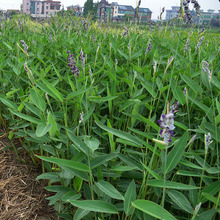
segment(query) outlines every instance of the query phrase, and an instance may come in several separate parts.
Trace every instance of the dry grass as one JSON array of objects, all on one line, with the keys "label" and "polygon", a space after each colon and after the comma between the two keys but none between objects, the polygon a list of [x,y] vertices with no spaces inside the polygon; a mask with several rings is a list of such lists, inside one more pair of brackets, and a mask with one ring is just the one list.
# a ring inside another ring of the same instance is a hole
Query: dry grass
[{"label": "dry grass", "polygon": [[31,165],[23,164],[19,163],[14,153],[10,150],[2,151],[2,149],[9,143],[8,142],[7,138],[0,138],[0,220],[10,220],[19,219],[26,220],[45,219],[43,220],[50,219],[48,220],[56,219],[55,214],[53,208],[48,206],[48,202],[44,199],[49,195],[44,188],[43,180],[39,182],[35,181],[36,177],[41,173],[37,168]]}]

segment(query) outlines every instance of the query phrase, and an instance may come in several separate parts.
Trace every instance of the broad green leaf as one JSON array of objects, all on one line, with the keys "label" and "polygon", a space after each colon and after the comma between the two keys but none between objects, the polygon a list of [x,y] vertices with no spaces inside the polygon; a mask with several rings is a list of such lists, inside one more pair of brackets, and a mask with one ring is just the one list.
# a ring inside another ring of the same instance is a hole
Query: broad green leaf
[{"label": "broad green leaf", "polygon": [[189,213],[193,214],[193,212],[194,212],[192,207],[190,203],[186,197],[185,195],[180,192],[175,190],[172,190],[168,192],[168,196],[172,199],[175,204],[183,210]]},{"label": "broad green leaf", "polygon": [[115,166],[111,168],[111,171],[122,172],[129,171],[135,169],[134,167],[126,166]]},{"label": "broad green leaf", "polygon": [[18,107],[15,103],[11,101],[7,98],[2,95],[0,95],[0,99],[4,105],[8,106],[8,107],[13,109],[17,109]]},{"label": "broad green leaf", "polygon": [[219,115],[220,113],[220,104],[217,98],[216,99],[216,105]]},{"label": "broad green leaf", "polygon": [[48,180],[55,179],[58,177],[58,173],[52,172],[46,172],[48,173],[43,173],[36,178],[36,180],[45,179],[50,179]]},{"label": "broad green leaf", "polygon": [[46,80],[42,78],[43,83],[44,83],[51,92],[62,102],[63,102],[63,97],[61,93],[51,84]]},{"label": "broad green leaf", "polygon": [[116,207],[113,205],[109,203],[104,201],[94,200],[76,201],[72,200],[68,200],[72,205],[85,210],[104,213],[116,214],[118,213]]},{"label": "broad green leaf", "polygon": [[147,124],[155,130],[158,131],[160,130],[159,126],[150,120],[137,113],[137,116],[141,118],[137,119],[140,120],[142,122],[146,123]]},{"label": "broad green leaf", "polygon": [[131,207],[131,203],[135,201],[136,197],[136,186],[134,180],[132,180],[128,187],[124,196],[125,201],[124,202],[124,209],[126,216],[127,216],[131,215],[134,209],[135,208]]},{"label": "broad green leaf", "polygon": [[152,175],[155,179],[159,179],[160,180],[164,178],[162,177],[158,174],[142,163],[142,166]]},{"label": "broad green leaf", "polygon": [[54,137],[55,136],[58,129],[57,124],[51,112],[49,112],[47,118],[47,123],[53,126],[51,128],[49,131],[50,137]]},{"label": "broad green leaf", "polygon": [[219,206],[220,206],[220,200],[218,198],[211,195],[207,193],[202,193],[203,196],[210,201]]},{"label": "broad green leaf", "polygon": [[205,113],[210,115],[212,112],[211,108],[208,108],[207,106],[196,100],[190,96],[188,96],[189,99],[201,109],[205,112]]},{"label": "broad green leaf", "polygon": [[[220,191],[220,180],[218,181],[217,181],[211,184],[205,188],[200,192],[203,194],[203,193],[207,193],[212,196],[213,196],[218,192]],[[207,198],[205,198],[202,194],[201,198],[200,197],[200,202],[204,203],[205,202],[207,201]]]},{"label": "broad green leaf", "polygon": [[216,220],[214,219],[213,218],[213,217],[215,213],[215,209],[214,208],[209,210],[208,210],[198,215],[195,219],[196,220]]},{"label": "broad green leaf", "polygon": [[199,187],[189,185],[176,182],[169,181],[165,181],[165,182],[164,184],[164,180],[149,180],[147,183],[148,186],[163,188],[164,187],[169,189],[173,189],[186,190],[199,189]]},{"label": "broad green leaf", "polygon": [[61,165],[59,166],[64,170],[68,172],[74,176],[76,176],[88,182],[89,181],[89,177],[87,173],[83,171],[78,170],[68,167]]},{"label": "broad green leaf", "polygon": [[47,125],[46,123],[42,122],[38,124],[36,130],[36,135],[37,137],[41,137],[45,135],[52,127],[52,125],[51,124]]},{"label": "broad green leaf", "polygon": [[53,186],[49,186],[45,187],[46,190],[52,192],[67,192],[71,191],[71,189],[67,187],[60,185],[51,185]]},{"label": "broad green leaf", "polygon": [[37,90],[38,89],[31,89],[30,92],[30,96],[32,101],[36,106],[38,108],[42,111],[44,112],[46,108],[46,103],[42,97],[40,95]]},{"label": "broad green leaf", "polygon": [[57,100],[57,98],[55,94],[46,86],[43,84],[39,82],[35,82],[37,86],[38,87],[43,91],[52,97]]},{"label": "broad green leaf", "polygon": [[149,214],[149,215],[159,219],[168,220],[175,220],[177,219],[173,216],[166,210],[159,205],[151,201],[145,200],[137,200],[132,203],[132,206],[144,212],[145,213]]},{"label": "broad green leaf", "polygon": [[93,158],[90,162],[91,168],[93,169],[99,166],[104,164],[106,162],[116,157],[117,157],[118,154],[114,152],[115,153],[109,154],[108,154],[100,156]]},{"label": "broad green leaf", "polygon": [[165,168],[165,163],[163,163],[162,168],[163,173],[167,173],[173,170],[177,165],[181,159],[182,157],[187,143],[188,133],[186,132],[183,136],[177,143],[168,155],[167,157],[167,161],[166,166]]},{"label": "broad green leaf", "polygon": [[11,109],[10,110],[13,114],[18,116],[19,117],[35,124],[37,124],[41,123],[41,120],[38,119],[31,116],[26,115],[24,114]]},{"label": "broad green leaf", "polygon": [[96,123],[99,127],[108,132],[111,133],[116,136],[121,138],[132,142],[137,144],[141,147],[142,147],[142,143],[136,138],[130,134],[119,130],[108,127],[99,122],[96,121]]},{"label": "broad green leaf", "polygon": [[181,123],[176,121],[174,121],[174,125],[186,131],[188,130],[188,127]]},{"label": "broad green leaf", "polygon": [[10,50],[12,50],[12,47],[8,44],[5,42],[2,43]]},{"label": "broad green leaf", "polygon": [[186,101],[186,99],[183,92],[179,87],[176,82],[172,79],[171,80],[171,87],[174,97],[179,101],[181,105],[184,105]]},{"label": "broad green leaf", "polygon": [[92,87],[90,88],[82,89],[71,93],[67,95],[68,96],[65,98],[70,99],[72,98],[80,95],[85,93],[90,90],[95,88],[96,87]]},{"label": "broad green leaf", "polygon": [[153,86],[152,88],[152,83],[147,80],[139,74],[137,74],[137,77],[140,81],[142,86],[150,93],[153,98],[156,98],[157,94],[154,90]]},{"label": "broad green leaf", "polygon": [[[6,97],[8,98],[21,89],[19,88],[17,89],[15,89],[11,91],[6,93]],[[0,97],[1,97],[1,96],[0,95]]]},{"label": "broad green leaf", "polygon": [[[109,140],[111,149],[111,153],[115,152],[115,144],[114,140],[113,135],[112,133],[108,132]],[[111,128],[112,128],[109,118],[107,121],[107,126]]]},{"label": "broad green leaf", "polygon": [[68,136],[71,140],[77,147],[78,148],[87,155],[89,155],[89,152],[90,150],[86,144],[81,140],[69,131],[67,132]]},{"label": "broad green leaf", "polygon": [[80,194],[76,194],[75,191],[69,191],[67,192],[66,192],[64,196],[62,198],[63,201],[66,201],[70,199],[73,200],[79,200],[77,199],[81,198],[82,195]]},{"label": "broad green leaf", "polygon": [[24,104],[26,108],[27,109],[36,115],[36,116],[40,116],[41,115],[41,111],[32,104],[25,102],[24,103]]},{"label": "broad green leaf", "polygon": [[180,162],[182,164],[189,167],[196,169],[202,170],[203,168],[191,162],[186,160],[187,159],[181,159]]},{"label": "broad green leaf", "polygon": [[203,92],[202,88],[200,87],[198,83],[196,83],[196,80],[192,80],[189,76],[180,74],[181,78],[185,81],[186,85],[187,83],[188,85],[194,92],[199,94]]},{"label": "broad green leaf", "polygon": [[86,144],[92,151],[93,152],[98,149],[99,145],[100,144],[98,139],[94,138],[85,137],[84,139]]},{"label": "broad green leaf", "polygon": [[76,220],[80,220],[86,216],[90,211],[88,210],[78,208],[74,215],[74,218],[72,219]]},{"label": "broad green leaf", "polygon": [[56,158],[50,157],[40,156],[36,156],[39,158],[45,161],[57,164],[58,166],[61,165],[78,170],[88,172],[90,172],[90,170],[88,166],[84,164],[70,160]]},{"label": "broad green leaf", "polygon": [[143,169],[141,165],[142,164],[140,164],[134,160],[129,157],[122,154],[119,154],[118,157],[126,164],[133,167],[138,170],[143,171]]},{"label": "broad green leaf", "polygon": [[123,57],[127,60],[129,60],[129,56],[123,52],[123,51],[118,49],[118,51],[122,57]]},{"label": "broad green leaf", "polygon": [[100,181],[96,183],[96,186],[103,192],[112,198],[120,200],[124,200],[124,198],[121,194],[113,185],[108,182],[101,180]]},{"label": "broad green leaf", "polygon": [[[198,198],[199,190],[190,190],[189,193],[189,199],[193,206],[194,207],[196,207],[198,200]],[[195,181],[194,183],[193,178],[190,178],[190,180],[189,184],[193,186],[195,186]]]}]

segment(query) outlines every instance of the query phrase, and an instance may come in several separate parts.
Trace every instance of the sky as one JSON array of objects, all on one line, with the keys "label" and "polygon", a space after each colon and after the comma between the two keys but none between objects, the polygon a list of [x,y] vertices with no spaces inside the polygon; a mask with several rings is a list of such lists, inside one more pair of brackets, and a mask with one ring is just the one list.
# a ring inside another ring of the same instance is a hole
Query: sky
[{"label": "sky", "polygon": [[[141,2],[141,6],[139,7],[144,7],[149,8],[153,13],[151,18],[156,19],[160,13],[161,10],[164,6],[166,10],[171,9],[171,6],[177,6],[180,4],[180,0],[142,0]],[[214,9],[216,13],[220,8],[220,4],[219,0],[197,0],[203,10],[206,11],[209,9]],[[20,9],[20,5],[22,4],[22,0],[0,0],[0,9],[5,9],[3,10],[12,9]],[[66,9],[67,6],[80,4],[78,5],[83,6],[86,1],[87,0],[60,0],[65,9]],[[114,2],[118,2],[119,5],[132,5],[134,8],[136,5],[136,0],[108,0],[109,3]],[[97,0],[93,0],[93,2],[97,2]]]}]

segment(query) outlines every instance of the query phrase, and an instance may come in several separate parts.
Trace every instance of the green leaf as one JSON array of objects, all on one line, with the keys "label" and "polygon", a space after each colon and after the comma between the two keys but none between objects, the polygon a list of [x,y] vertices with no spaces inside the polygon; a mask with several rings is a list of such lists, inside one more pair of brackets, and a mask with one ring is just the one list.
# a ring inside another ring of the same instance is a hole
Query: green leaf
[{"label": "green leaf", "polygon": [[90,211],[88,210],[78,208],[74,215],[74,218],[72,219],[76,220],[80,220],[87,215]]},{"label": "green leaf", "polygon": [[111,168],[111,171],[122,172],[129,171],[135,169],[134,167],[126,166],[115,166]]},{"label": "green leaf", "polygon": [[108,127],[99,122],[96,121],[96,123],[99,127],[108,132],[111,133],[116,136],[121,138],[132,142],[140,146],[141,147],[142,147],[142,143],[136,138],[131,135],[131,134],[118,130]]},{"label": "green leaf", "polygon": [[83,94],[92,89],[96,87],[92,87],[90,88],[82,89],[71,93],[67,95],[68,96],[65,98],[70,99],[72,98],[80,95]]},{"label": "green leaf", "polygon": [[41,137],[45,135],[52,127],[52,125],[51,124],[47,125],[46,123],[42,122],[38,124],[36,130],[36,135],[37,137]]},{"label": "green leaf", "polygon": [[134,180],[132,180],[128,187],[124,196],[125,201],[124,202],[124,210],[126,214],[126,216],[127,216],[131,215],[134,209],[135,208],[131,207],[131,204],[134,200],[135,202],[136,196],[136,186]]},{"label": "green leaf", "polygon": [[122,57],[123,57],[127,60],[129,60],[129,56],[122,51],[118,49],[118,51]]},{"label": "green leaf", "polygon": [[18,116],[19,117],[24,119],[35,124],[37,124],[41,123],[41,120],[38,119],[24,114],[13,110],[11,108],[10,110],[13,114]]},{"label": "green leaf", "polygon": [[61,93],[51,84],[46,80],[42,78],[43,83],[44,83],[51,92],[62,102],[63,102],[63,97]]},{"label": "green leaf", "polygon": [[53,125],[52,126],[50,130],[49,131],[50,137],[54,137],[55,136],[58,129],[57,124],[51,112],[49,112],[47,118],[48,125],[49,124]]},{"label": "green leaf", "polygon": [[45,161],[57,164],[58,166],[61,165],[78,170],[88,172],[90,172],[90,170],[88,166],[84,164],[70,160],[56,158],[41,156],[36,156],[39,158]]},{"label": "green leaf", "polygon": [[99,145],[100,145],[99,140],[95,138],[91,138],[91,140],[89,137],[85,137],[85,142],[86,144],[92,151],[93,152],[98,149]]},{"label": "green leaf", "polygon": [[46,190],[50,192],[67,192],[71,191],[71,189],[67,187],[60,185],[51,185],[53,186],[49,186],[45,187]]},{"label": "green leaf", "polygon": [[36,115],[36,116],[40,116],[41,115],[41,111],[32,104],[25,102],[24,103],[24,104],[26,108],[27,109]]},{"label": "green leaf", "polygon": [[6,93],[6,97],[8,98],[21,89],[19,88],[17,89],[15,89],[11,91]]},{"label": "green leaf", "polygon": [[121,194],[113,185],[108,182],[101,180],[100,181],[96,183],[97,187],[103,192],[112,198],[120,200],[124,200],[124,198]]},{"label": "green leaf", "polygon": [[176,182],[169,181],[165,181],[165,182],[164,184],[164,180],[149,180],[147,183],[148,186],[163,188],[164,187],[169,189],[173,189],[186,190],[199,189],[199,187],[189,185]]},{"label": "green leaf", "polygon": [[116,157],[117,157],[118,154],[116,153],[111,153],[113,154],[108,154],[96,157],[90,161],[91,168],[93,169],[99,166],[104,164],[106,162]]},{"label": "green leaf", "polygon": [[72,205],[85,210],[97,212],[106,213],[114,214],[118,214],[117,210],[115,206],[109,203],[104,201],[94,200],[76,201],[72,200],[68,200]]},{"label": "green leaf", "polygon": [[152,88],[152,83],[148,81],[143,77],[139,74],[137,74],[137,77],[140,81],[142,86],[150,93],[153,98],[156,98],[157,94],[154,90],[153,86]]},{"label": "green leaf", "polygon": [[152,175],[155,179],[159,179],[159,180],[163,179],[160,175],[155,172],[148,167],[142,163],[142,166]]},{"label": "green leaf", "polygon": [[175,190],[172,190],[168,192],[168,196],[172,199],[175,204],[183,210],[189,213],[193,214],[193,212],[194,212],[192,207],[190,203],[186,197],[185,195],[180,192]]},{"label": "green leaf", "polygon": [[167,173],[173,170],[177,165],[181,159],[183,155],[186,146],[188,135],[187,131],[174,147],[169,154],[168,153],[166,166],[165,168],[165,163],[163,163],[162,168],[163,173]]},{"label": "green leaf", "polygon": [[177,219],[173,216],[166,210],[159,205],[151,201],[145,200],[137,200],[132,203],[133,207],[134,207],[140,210],[145,213],[149,214],[149,215],[159,219],[168,220],[175,220]]},{"label": "green leaf", "polygon": [[216,197],[209,195],[211,194],[206,193],[202,193],[203,196],[210,201],[219,206],[220,206],[220,200]]},{"label": "green leaf", "polygon": [[198,215],[195,219],[196,220],[214,220],[213,217],[215,213],[215,209],[214,208],[209,210],[208,210]]},{"label": "green leaf", "polygon": [[[211,184],[205,188],[200,192],[203,194],[203,193],[207,193],[212,196],[213,196],[218,192],[220,191],[220,180],[218,181],[217,181]],[[205,198],[202,194],[201,198],[200,197],[200,202],[204,203],[205,202],[207,201],[207,198]]]},{"label": "green leaf", "polygon": [[44,100],[37,91],[36,89],[31,89],[30,92],[30,96],[32,101],[36,106],[38,108],[42,111],[44,112],[46,108],[46,102]]},{"label": "green leaf", "polygon": [[180,73],[181,78],[185,81],[186,85],[187,83],[188,85],[194,92],[199,94],[203,92],[203,91],[199,84],[197,83],[196,82],[196,81],[191,79],[190,77],[186,75],[181,75]]},{"label": "green leaf", "polygon": [[171,80],[171,87],[174,97],[179,101],[181,105],[184,105],[186,101],[186,99],[183,92],[179,87],[176,82],[172,79]]},{"label": "green leaf", "polygon": [[10,50],[12,50],[12,47],[8,44],[5,42],[2,43]]},{"label": "green leaf", "polygon": [[7,98],[2,95],[0,95],[0,99],[4,105],[8,106],[9,108],[16,109],[18,108],[18,106]]},{"label": "green leaf", "polygon": [[36,178],[36,180],[45,179],[50,179],[48,180],[55,179],[58,177],[58,173],[50,172],[46,172],[48,173],[43,173]]},{"label": "green leaf", "polygon": [[190,96],[188,96],[189,99],[201,109],[205,112],[205,113],[210,115],[212,112],[211,108],[209,108],[205,105],[194,99]]},{"label": "green leaf", "polygon": [[87,155],[89,155],[89,152],[90,150],[86,144],[73,134],[69,131],[67,132],[68,136],[71,140],[77,147],[78,148]]}]

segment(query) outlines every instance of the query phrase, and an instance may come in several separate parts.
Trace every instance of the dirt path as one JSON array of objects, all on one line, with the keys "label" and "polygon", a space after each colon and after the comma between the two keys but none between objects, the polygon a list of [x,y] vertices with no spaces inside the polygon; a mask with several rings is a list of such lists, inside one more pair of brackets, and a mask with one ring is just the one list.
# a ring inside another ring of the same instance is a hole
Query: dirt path
[{"label": "dirt path", "polygon": [[[41,174],[39,167],[34,166],[30,163],[19,163],[16,156],[11,148],[3,151],[4,148],[10,145],[9,140],[5,137],[1,136],[0,139],[0,220],[50,220],[57,219],[53,207],[48,206],[48,202],[45,198],[51,195],[44,189],[44,185],[43,181],[35,181],[36,177]],[[27,162],[27,158],[24,158],[24,154],[19,156]]]}]

